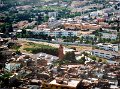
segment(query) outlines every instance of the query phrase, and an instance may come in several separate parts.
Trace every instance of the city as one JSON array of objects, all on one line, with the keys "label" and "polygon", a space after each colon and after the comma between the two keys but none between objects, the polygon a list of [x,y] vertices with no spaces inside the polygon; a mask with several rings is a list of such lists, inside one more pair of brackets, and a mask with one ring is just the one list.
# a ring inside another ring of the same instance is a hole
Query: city
[{"label": "city", "polygon": [[120,89],[120,0],[0,0],[0,89]]}]

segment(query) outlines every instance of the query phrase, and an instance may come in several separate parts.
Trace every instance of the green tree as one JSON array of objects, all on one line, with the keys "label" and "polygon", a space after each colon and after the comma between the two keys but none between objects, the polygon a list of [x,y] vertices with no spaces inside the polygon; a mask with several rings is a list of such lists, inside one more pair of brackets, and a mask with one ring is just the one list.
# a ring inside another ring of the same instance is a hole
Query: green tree
[{"label": "green tree", "polygon": [[81,53],[85,55],[83,56],[88,56],[90,55],[86,52]]},{"label": "green tree", "polygon": [[26,33],[27,33],[25,29],[24,30],[23,28],[21,33],[23,38],[25,37],[26,39]]},{"label": "green tree", "polygon": [[120,32],[118,32],[117,37],[117,38],[120,44]]},{"label": "green tree", "polygon": [[99,59],[98,62],[102,62],[102,59]]},{"label": "green tree", "polygon": [[85,61],[85,56],[82,56],[84,57],[80,57],[82,58],[78,60],[80,64],[84,64],[86,60]]},{"label": "green tree", "polygon": [[0,32],[4,33],[9,32],[7,33],[12,32],[13,32],[13,29],[12,24],[8,23],[3,23],[5,24],[0,25]]},{"label": "green tree", "polygon": [[96,60],[96,57],[95,56],[91,56],[90,57],[92,60]]},{"label": "green tree", "polygon": [[75,53],[73,52],[67,52],[64,57],[64,60],[68,60],[69,62],[74,63],[76,62]]},{"label": "green tree", "polygon": [[83,35],[80,39],[80,43],[83,43],[84,37],[83,39]]},{"label": "green tree", "polygon": [[49,18],[49,16],[47,15],[45,16],[44,17],[44,22],[47,22]]}]

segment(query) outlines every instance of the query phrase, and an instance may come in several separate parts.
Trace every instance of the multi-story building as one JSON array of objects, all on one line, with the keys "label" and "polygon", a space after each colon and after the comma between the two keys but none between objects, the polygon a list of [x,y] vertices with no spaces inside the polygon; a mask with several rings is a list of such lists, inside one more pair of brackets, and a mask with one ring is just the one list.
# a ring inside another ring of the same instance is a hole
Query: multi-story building
[{"label": "multi-story building", "polygon": [[118,51],[118,44],[104,44],[106,43],[102,44],[104,43],[101,43],[97,44],[97,48],[98,46],[99,48],[107,51]]},{"label": "multi-story building", "polygon": [[62,30],[58,31],[50,31],[50,29],[47,29],[42,31],[40,30],[29,30],[34,33],[32,34],[44,34],[50,36],[60,37],[65,36],[65,37],[70,36],[77,36],[78,35],[78,31],[64,31],[66,30],[60,31]]},{"label": "multi-story building", "polygon": [[95,38],[95,35],[93,34],[84,34],[80,36],[84,38],[86,39],[87,38]]},{"label": "multi-story building", "polygon": [[58,12],[48,12],[48,16],[51,17],[55,17],[55,19],[58,15]]},{"label": "multi-story building", "polygon": [[108,59],[115,59],[120,58],[120,57],[119,53],[111,51],[108,51],[95,49],[95,50],[92,51],[92,54],[97,56],[100,57]]},{"label": "multi-story building", "polygon": [[117,34],[104,33],[102,33],[102,38],[114,40],[117,39]]},{"label": "multi-story building", "polygon": [[102,28],[101,27],[101,26],[96,24],[82,23],[64,23],[63,25],[65,29],[69,29],[74,30],[76,29],[81,30],[88,30],[86,29],[92,30],[90,29],[95,30]]}]

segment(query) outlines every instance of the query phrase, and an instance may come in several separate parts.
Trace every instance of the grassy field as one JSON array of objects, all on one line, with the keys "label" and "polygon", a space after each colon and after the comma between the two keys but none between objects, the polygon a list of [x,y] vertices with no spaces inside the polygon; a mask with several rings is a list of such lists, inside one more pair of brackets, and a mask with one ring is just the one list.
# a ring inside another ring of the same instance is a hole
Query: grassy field
[{"label": "grassy field", "polygon": [[30,42],[23,41],[18,43],[22,43],[20,44],[22,45],[18,50],[25,53],[31,53],[35,54],[41,52],[53,55],[57,56],[58,54],[58,48],[45,44],[47,45],[45,45],[41,43],[42,44],[31,42]]}]

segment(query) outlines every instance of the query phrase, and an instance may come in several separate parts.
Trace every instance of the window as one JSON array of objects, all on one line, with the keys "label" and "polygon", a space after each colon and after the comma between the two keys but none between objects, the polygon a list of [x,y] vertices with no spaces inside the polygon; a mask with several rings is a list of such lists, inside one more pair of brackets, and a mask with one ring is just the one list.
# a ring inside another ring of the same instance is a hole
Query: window
[{"label": "window", "polygon": [[97,53],[99,52],[95,52],[93,53]]}]

